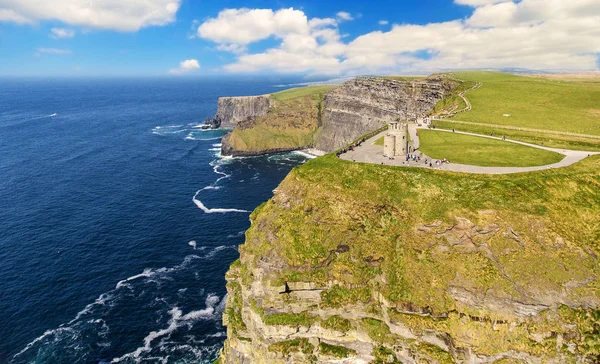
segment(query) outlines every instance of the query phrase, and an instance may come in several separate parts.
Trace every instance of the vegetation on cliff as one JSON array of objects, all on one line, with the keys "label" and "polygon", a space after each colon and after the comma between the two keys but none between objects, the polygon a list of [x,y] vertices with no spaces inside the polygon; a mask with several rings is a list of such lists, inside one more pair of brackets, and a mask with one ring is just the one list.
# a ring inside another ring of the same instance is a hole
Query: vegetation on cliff
[{"label": "vegetation on cliff", "polygon": [[324,94],[333,87],[330,86],[313,86],[282,91],[271,95],[274,101],[274,107],[265,115],[239,122],[225,142],[229,148],[239,154],[258,154],[271,151],[291,150],[311,147],[314,143],[314,137],[320,125],[320,118]]},{"label": "vegetation on cliff", "polygon": [[[259,207],[252,215],[252,226],[246,234],[246,243],[240,247],[241,258],[234,268],[242,293],[242,302],[233,298],[242,317],[251,332],[250,346],[226,345],[224,357],[251,348],[255,355],[267,355],[274,342],[299,339],[327,339],[327,344],[346,347],[362,358],[383,362],[407,357],[434,362],[460,361],[475,356],[491,360],[540,358],[567,361],[600,359],[599,323],[600,290],[600,157],[594,156],[568,168],[519,174],[487,176],[351,163],[327,155],[294,169],[278,188],[273,199]],[[289,347],[308,361],[310,351],[319,358],[320,348],[315,342],[300,342]],[[238,341],[230,329],[228,343]]]}]

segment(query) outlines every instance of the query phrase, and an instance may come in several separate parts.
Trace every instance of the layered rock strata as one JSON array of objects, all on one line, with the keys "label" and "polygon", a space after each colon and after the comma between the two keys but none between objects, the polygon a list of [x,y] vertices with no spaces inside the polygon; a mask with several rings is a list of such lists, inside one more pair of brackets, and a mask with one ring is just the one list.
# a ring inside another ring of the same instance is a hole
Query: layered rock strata
[{"label": "layered rock strata", "polygon": [[242,121],[265,115],[273,105],[273,101],[270,95],[262,95],[258,96],[230,97],[222,97],[218,99],[218,108],[214,119],[219,121],[220,127],[232,128]]},{"label": "layered rock strata", "polygon": [[427,115],[439,101],[443,99],[456,84],[445,77],[439,76],[435,76],[419,81],[402,81],[378,77],[363,77],[344,83],[342,87],[332,90],[326,95],[323,119],[323,126],[316,144],[316,148],[329,152],[336,150],[347,145],[361,136],[379,128],[392,121],[399,120],[407,120]]},{"label": "layered rock strata", "polygon": [[596,363],[600,358],[600,252],[597,219],[600,208],[600,158],[593,158],[559,171],[546,171],[510,176],[474,176],[349,163],[326,155],[292,171],[275,192],[274,197],[251,215],[252,224],[240,249],[240,259],[233,264],[227,275],[229,293],[224,318],[228,337],[220,359],[222,363]]}]

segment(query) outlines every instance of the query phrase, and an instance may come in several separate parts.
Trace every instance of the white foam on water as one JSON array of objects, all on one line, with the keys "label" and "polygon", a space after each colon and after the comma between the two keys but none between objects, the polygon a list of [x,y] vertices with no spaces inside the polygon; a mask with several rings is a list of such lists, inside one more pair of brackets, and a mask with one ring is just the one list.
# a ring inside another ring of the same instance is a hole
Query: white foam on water
[{"label": "white foam on water", "polygon": [[245,234],[245,230],[241,230],[243,231],[240,231],[235,234],[231,234],[226,237],[228,238],[234,238],[242,236]]},{"label": "white foam on water", "polygon": [[222,143],[215,143],[217,144],[212,144],[213,147],[220,147],[218,148],[222,147]]},{"label": "white foam on water", "polygon": [[197,196],[201,191],[202,190],[198,190],[192,199],[196,206],[204,212],[208,214],[217,213],[247,213],[251,211],[231,208],[228,209],[226,208],[207,208],[201,201],[196,198]]},{"label": "white foam on water", "polygon": [[123,280],[119,281],[114,289],[118,289],[124,286],[125,283],[139,278],[146,277],[151,277],[154,273],[153,269],[146,268],[142,273],[135,275]]},{"label": "white foam on water", "polygon": [[51,335],[56,334],[63,332],[67,332],[71,333],[72,332],[74,336],[76,331],[72,328],[68,327],[58,327],[60,328],[45,331],[42,335],[35,339],[31,342],[22,350],[13,356],[13,359],[21,355],[27,351],[34,345],[47,337]]},{"label": "white foam on water", "polygon": [[113,364],[128,359],[138,359],[142,354],[152,350],[152,342],[158,338],[168,336],[179,328],[185,325],[190,326],[195,322],[201,320],[205,320],[218,319],[224,308],[226,299],[220,300],[219,297],[213,294],[209,294],[205,302],[206,308],[195,311],[191,311],[183,316],[182,310],[175,306],[169,312],[171,317],[166,328],[156,331],[151,332],[143,339],[144,345],[138,348],[134,351],[112,360]]},{"label": "white foam on water", "polygon": [[[193,261],[197,259],[202,259],[209,260],[213,258],[220,252],[227,249],[238,249],[235,245],[223,245],[212,248],[209,252],[202,256],[193,254],[185,257],[183,261],[179,264],[169,268],[164,267],[156,269],[145,269],[142,273],[134,275],[126,279],[119,281],[114,289],[101,294],[95,301],[87,305],[71,320],[66,323],[62,324],[57,328],[45,331],[44,333],[27,344],[23,349],[13,356],[14,359],[24,354],[38,344],[45,345],[46,339],[50,342],[55,342],[62,338],[67,337],[73,340],[81,336],[81,332],[78,326],[83,318],[88,314],[93,315],[95,308],[99,308],[103,306],[113,307],[120,296],[119,291],[124,287],[131,288],[131,282],[143,278],[148,278],[143,283],[156,282],[159,280],[170,279],[168,274],[185,268]],[[217,319],[220,314],[225,303],[225,299],[217,306],[218,301],[213,294],[207,297],[207,306],[204,310],[196,311],[192,311],[185,315],[179,314],[176,321],[178,327],[186,323],[186,320],[211,319]],[[109,331],[109,327],[103,319],[96,316],[92,316],[84,319],[86,323],[91,324],[101,325],[97,332],[105,341]],[[101,345],[110,345],[110,342],[102,341]],[[205,250],[206,247],[201,247],[198,251]],[[194,275],[199,278],[196,271]],[[162,301],[162,298],[156,298]]]},{"label": "white foam on water", "polygon": [[314,155],[303,151],[294,151],[293,153],[304,157],[310,159],[314,159],[318,157]]},{"label": "white foam on water", "polygon": [[188,243],[189,246],[193,247],[194,250],[196,250],[197,244],[198,243],[194,240],[190,241]]},{"label": "white foam on water", "polygon": [[219,148],[211,148],[207,150],[211,151],[221,151],[221,149]]},{"label": "white foam on water", "polygon": [[200,191],[209,190],[220,190],[221,188],[221,186],[217,186],[209,185],[211,186],[207,186],[201,189]]}]

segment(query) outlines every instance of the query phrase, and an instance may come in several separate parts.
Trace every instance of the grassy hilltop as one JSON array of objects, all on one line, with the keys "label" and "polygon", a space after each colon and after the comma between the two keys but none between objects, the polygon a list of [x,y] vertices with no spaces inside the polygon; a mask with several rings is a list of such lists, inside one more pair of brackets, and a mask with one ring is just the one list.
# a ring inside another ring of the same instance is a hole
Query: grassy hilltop
[{"label": "grassy hilltop", "polygon": [[[492,132],[505,135],[511,138],[539,144],[543,142],[548,146],[588,150],[600,150],[600,139],[591,137],[567,135],[564,133],[574,133],[600,137],[600,78],[580,79],[564,79],[520,76],[494,72],[455,72],[455,77],[470,82],[482,82],[482,87],[469,91],[466,96],[472,105],[472,109],[456,115],[452,119],[467,123],[453,123],[449,121],[438,122],[438,126],[485,134]],[[520,128],[534,129],[537,131],[525,130],[514,130]]]},{"label": "grassy hilltop", "polygon": [[[240,247],[241,260],[234,263],[228,277],[231,300],[225,315],[229,323],[225,356],[232,344],[238,349],[250,346],[255,359],[280,363],[293,354],[298,362],[311,362],[311,355],[325,356],[329,349],[312,345],[303,333],[312,328],[343,357],[361,355],[354,350],[372,345],[372,355],[383,363],[408,349],[418,362],[450,363],[465,360],[466,352],[490,358],[519,357],[572,362],[585,358],[590,362],[600,359],[600,279],[600,223],[600,155],[566,168],[521,174],[488,176],[352,163],[326,155],[294,169],[278,188],[275,197],[252,212],[252,227],[246,232],[246,243]],[[295,287],[322,287],[307,301]],[[267,294],[272,287],[291,287],[291,291]],[[444,338],[442,344],[431,345],[431,336]],[[288,339],[277,339],[280,331]],[[272,332],[262,339],[260,332]]]}]

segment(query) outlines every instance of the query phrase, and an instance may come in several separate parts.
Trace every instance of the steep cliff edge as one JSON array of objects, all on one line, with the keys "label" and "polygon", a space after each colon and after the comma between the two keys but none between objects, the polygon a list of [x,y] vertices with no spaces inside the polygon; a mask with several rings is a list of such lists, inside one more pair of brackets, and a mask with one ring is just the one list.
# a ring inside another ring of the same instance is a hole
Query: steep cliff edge
[{"label": "steep cliff edge", "polygon": [[376,77],[361,77],[346,83],[341,87],[331,91],[325,96],[324,105],[323,126],[316,143],[316,148],[329,152],[336,150],[347,145],[360,136],[382,127],[387,123],[399,119],[404,120],[425,116],[460,83],[447,75],[434,75],[425,79],[416,81],[397,80],[388,78]]},{"label": "steep cliff edge", "polygon": [[252,225],[240,250],[240,257],[227,274],[229,292],[224,316],[228,337],[220,359],[221,363],[438,363],[539,363],[598,362],[600,355],[600,183],[600,157],[592,157],[565,169],[501,176],[467,175],[427,170],[349,163],[327,155],[294,169],[275,191],[274,197],[251,214]]},{"label": "steep cliff edge", "polygon": [[[376,77],[360,77],[335,88],[324,86],[310,87],[288,90],[272,95],[270,106],[265,114],[240,113],[247,118],[237,121],[232,134],[223,140],[222,155],[255,155],[290,150],[313,147],[330,152],[345,146],[365,134],[382,127],[387,123],[399,119],[407,119],[427,115],[445,97],[462,83],[448,75],[434,75],[425,79],[413,81]],[[224,118],[231,113],[220,110],[229,110],[224,101],[219,100],[219,112]],[[243,110],[251,110],[245,106]]]},{"label": "steep cliff edge", "polygon": [[287,90],[270,95],[271,105],[267,113],[239,121],[230,134],[222,139],[222,155],[248,156],[282,152],[306,148],[313,146],[315,142],[315,134],[321,125],[321,113],[324,94],[332,88],[328,86],[314,86]]},{"label": "steep cliff edge", "polygon": [[218,108],[214,119],[218,121],[221,127],[231,128],[238,124],[241,121],[247,120],[249,118],[255,118],[266,114],[273,105],[273,101],[270,95],[262,95],[258,96],[228,97],[222,97],[218,99]]}]

